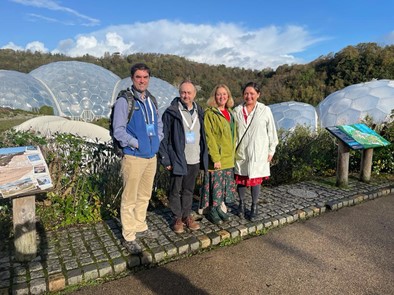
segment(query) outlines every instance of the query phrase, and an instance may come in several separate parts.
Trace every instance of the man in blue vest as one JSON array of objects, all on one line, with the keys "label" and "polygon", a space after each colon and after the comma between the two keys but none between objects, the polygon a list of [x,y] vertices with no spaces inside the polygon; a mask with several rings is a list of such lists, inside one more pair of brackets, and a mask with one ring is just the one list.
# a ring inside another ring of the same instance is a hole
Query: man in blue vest
[{"label": "man in blue vest", "polygon": [[161,119],[147,89],[149,84],[150,74],[150,70],[148,66],[142,63],[137,63],[131,67],[131,75],[132,85],[130,89],[135,100],[132,116],[128,121],[129,110],[127,98],[123,97],[117,99],[114,106],[113,135],[119,142],[123,150],[124,155],[121,164],[121,169],[123,180],[123,191],[121,199],[121,206],[120,210],[122,227],[122,234],[124,238],[123,246],[132,254],[138,254],[142,252],[142,249],[135,238],[157,238],[158,234],[148,229],[146,221],[147,210],[152,193],[153,182],[156,173],[157,165],[156,154],[159,148],[160,142],[163,137],[163,127]]}]

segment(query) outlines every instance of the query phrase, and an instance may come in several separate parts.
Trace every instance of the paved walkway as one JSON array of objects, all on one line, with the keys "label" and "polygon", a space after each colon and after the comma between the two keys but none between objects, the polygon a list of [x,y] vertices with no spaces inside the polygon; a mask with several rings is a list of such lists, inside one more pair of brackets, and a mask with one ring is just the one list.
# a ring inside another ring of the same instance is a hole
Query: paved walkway
[{"label": "paved walkway", "polygon": [[194,233],[187,232],[180,235],[175,234],[170,230],[171,212],[167,209],[148,212],[148,222],[151,229],[156,230],[160,233],[159,239],[153,241],[141,239],[141,244],[145,247],[142,255],[131,255],[121,246],[121,231],[119,223],[115,220],[111,220],[93,225],[75,227],[59,231],[47,232],[40,232],[38,237],[39,251],[37,258],[33,262],[22,264],[14,261],[13,241],[7,241],[0,254],[0,294],[41,294],[47,292],[62,290],[68,286],[103,277],[116,275],[129,271],[134,271],[152,264],[164,263],[172,259],[178,259],[207,248],[221,244],[225,244],[229,239],[243,239],[261,233],[266,229],[282,226],[299,220],[312,217],[323,213],[327,210],[337,210],[343,207],[355,205],[367,200],[394,193],[394,183],[387,181],[374,181],[368,184],[353,180],[349,180],[349,188],[345,189],[338,188],[311,181],[271,188],[263,188],[259,205],[259,215],[256,221],[252,222],[238,218],[234,213],[237,205],[229,206],[232,221],[218,226],[214,225],[204,218],[200,221],[201,229]]}]

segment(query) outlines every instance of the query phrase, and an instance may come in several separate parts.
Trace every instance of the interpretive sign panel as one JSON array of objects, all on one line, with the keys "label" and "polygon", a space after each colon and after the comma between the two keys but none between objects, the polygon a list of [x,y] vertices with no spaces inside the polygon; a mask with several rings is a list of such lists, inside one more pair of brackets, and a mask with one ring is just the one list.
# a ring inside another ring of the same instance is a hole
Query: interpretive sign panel
[{"label": "interpretive sign panel", "polygon": [[364,124],[359,122],[358,124],[346,125],[334,126],[330,127],[326,127],[326,129],[352,149],[355,150],[366,149],[380,147],[390,145],[390,142],[388,141]]},{"label": "interpretive sign panel", "polygon": [[21,147],[0,148],[0,198],[7,198],[19,196],[34,195],[48,190],[53,187],[52,182],[47,165],[39,147],[33,146],[25,146]]}]

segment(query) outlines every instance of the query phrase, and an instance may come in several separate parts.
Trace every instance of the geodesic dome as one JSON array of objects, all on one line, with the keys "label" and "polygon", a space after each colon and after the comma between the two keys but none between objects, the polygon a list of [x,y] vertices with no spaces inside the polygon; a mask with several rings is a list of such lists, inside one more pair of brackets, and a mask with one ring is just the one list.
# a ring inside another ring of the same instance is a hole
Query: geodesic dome
[{"label": "geodesic dome", "polygon": [[[148,90],[154,95],[157,100],[158,104],[158,111],[161,116],[165,110],[170,104],[174,97],[179,96],[178,89],[169,83],[163,80],[151,76],[149,80],[149,85]],[[120,90],[123,90],[131,87],[132,83],[131,78],[129,77],[123,79],[117,84],[115,93],[117,94]],[[114,98],[116,100],[116,94]]]},{"label": "geodesic dome", "polygon": [[31,75],[15,71],[4,70],[0,70],[0,107],[8,107],[14,109],[19,109],[27,111],[31,111],[35,109],[38,109],[43,106],[49,106],[53,108],[55,114],[58,114],[55,102],[51,94],[42,83],[33,77]]},{"label": "geodesic dome", "polygon": [[57,101],[57,107],[61,116],[66,116],[73,119],[87,121],[91,121],[96,118],[105,117],[109,117],[111,103],[115,86],[120,79],[118,76],[102,67],[90,63],[75,61],[62,61],[58,62],[53,62],[42,66],[30,72],[32,76],[44,83],[53,94]]},{"label": "geodesic dome", "polygon": [[311,131],[316,131],[317,127],[317,115],[315,107],[306,103],[291,101],[285,102],[269,105],[274,117],[275,124],[277,129],[292,130],[298,125],[307,127],[311,129]]},{"label": "geodesic dome", "polygon": [[394,108],[394,80],[374,80],[369,82],[352,85],[331,94],[324,99],[317,107],[317,112],[319,117],[319,121],[322,127],[353,124],[361,122],[367,115],[371,117],[375,123],[381,123],[387,120],[391,112]]}]

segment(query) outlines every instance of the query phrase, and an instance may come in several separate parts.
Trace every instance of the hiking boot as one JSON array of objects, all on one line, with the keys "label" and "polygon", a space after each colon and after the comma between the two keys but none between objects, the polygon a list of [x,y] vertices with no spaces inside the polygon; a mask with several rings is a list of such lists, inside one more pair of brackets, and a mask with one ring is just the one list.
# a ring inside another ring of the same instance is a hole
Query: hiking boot
[{"label": "hiking boot", "polygon": [[220,206],[216,207],[215,206],[218,215],[220,219],[224,221],[225,222],[226,222],[230,220],[230,216],[228,214],[223,211],[222,210]]},{"label": "hiking boot", "polygon": [[183,221],[190,230],[193,231],[200,229],[200,225],[190,216],[189,216],[183,220]]},{"label": "hiking boot", "polygon": [[178,234],[183,233],[184,231],[184,225],[181,218],[176,218],[175,222],[173,226],[173,231]]},{"label": "hiking boot", "polygon": [[142,232],[137,232],[136,234],[136,238],[154,239],[157,239],[159,236],[157,232],[152,231],[148,229]]},{"label": "hiking boot", "polygon": [[206,216],[209,221],[216,225],[222,224],[222,220],[218,214],[218,210],[217,212],[216,207],[210,207],[210,208]]},{"label": "hiking boot", "polygon": [[123,241],[123,245],[130,254],[138,254],[142,253],[142,249],[140,245],[134,240],[132,241]]},{"label": "hiking boot", "polygon": [[250,217],[250,221],[255,221],[256,218],[258,214],[258,209],[257,204],[253,204],[253,202],[251,206]]}]

